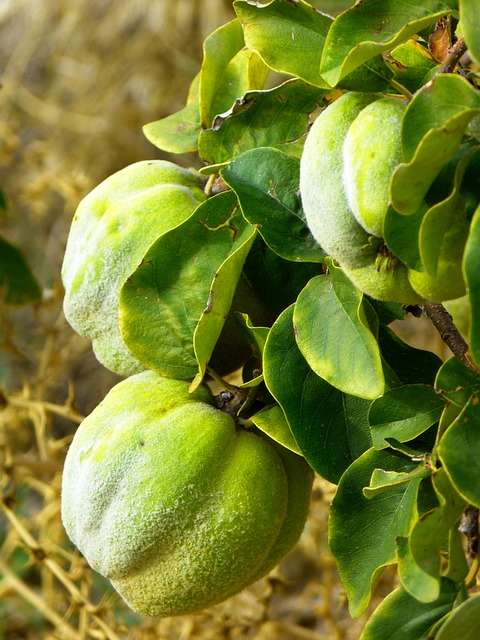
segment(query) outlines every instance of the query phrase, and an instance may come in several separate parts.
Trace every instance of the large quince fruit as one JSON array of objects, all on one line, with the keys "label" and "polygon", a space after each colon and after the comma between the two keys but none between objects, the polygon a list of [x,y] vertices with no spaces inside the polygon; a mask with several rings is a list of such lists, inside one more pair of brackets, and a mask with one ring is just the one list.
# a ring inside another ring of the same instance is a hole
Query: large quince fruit
[{"label": "large quince fruit", "polygon": [[282,447],[263,434],[248,431],[237,425],[233,418],[216,408],[210,390],[201,387],[189,394],[187,382],[161,378],[147,370],[116,385],[94,411],[81,424],[74,438],[65,462],[62,493],[62,517],[67,533],[95,570],[106,576],[131,608],[143,614],[154,616],[173,616],[195,612],[226,599],[267,574],[294,545],[302,532],[307,515],[314,474],[303,458]]},{"label": "large quince fruit", "polygon": [[377,299],[408,304],[421,304],[426,298],[440,301],[463,295],[464,287],[461,271],[461,256],[468,231],[468,224],[459,210],[456,221],[440,249],[437,274],[433,275],[411,269],[388,248],[383,236],[384,220],[390,205],[389,195],[392,176],[401,159],[401,125],[406,106],[401,98],[353,92],[347,92],[324,109],[317,118],[309,131],[300,163],[300,187],[303,207],[309,228],[319,244],[344,270],[346,274],[360,290]]},{"label": "large quince fruit", "polygon": [[81,201],[74,216],[68,238],[62,269],[62,277],[65,289],[64,310],[68,322],[79,334],[91,340],[96,357],[107,368],[121,375],[127,376],[141,371],[146,368],[133,356],[125,345],[119,329],[118,312],[120,290],[125,281],[137,266],[151,243],[164,233],[182,223],[205,198],[202,179],[199,175],[167,161],[151,160],[133,164],[108,177]]}]

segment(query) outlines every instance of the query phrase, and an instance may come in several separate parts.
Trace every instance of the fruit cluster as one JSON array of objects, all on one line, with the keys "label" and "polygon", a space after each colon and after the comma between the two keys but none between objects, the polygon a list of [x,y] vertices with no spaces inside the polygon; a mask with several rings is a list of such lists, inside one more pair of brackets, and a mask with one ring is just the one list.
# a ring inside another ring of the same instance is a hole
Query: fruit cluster
[{"label": "fruit cluster", "polygon": [[[443,301],[458,298],[466,292],[461,271],[461,260],[470,225],[464,201],[460,201],[459,207],[438,251],[438,264],[435,274],[409,266],[396,254],[385,232],[385,222],[388,216],[401,215],[392,208],[390,196],[391,181],[396,167],[402,162],[401,143],[401,126],[406,106],[401,97],[391,97],[370,93],[347,92],[324,109],[314,123],[308,135],[301,161],[300,180],[303,207],[310,230],[320,245],[343,269],[346,274],[360,290],[377,299],[406,304],[418,304],[425,300]],[[421,205],[416,218],[425,214],[430,204],[425,200]],[[405,215],[405,230],[411,223]]]},{"label": "fruit cluster", "polygon": [[[133,357],[125,344],[119,324],[119,300],[122,286],[158,236],[182,223],[205,198],[201,176],[164,161],[139,162],[108,178],[82,201],[73,220],[62,271],[65,288],[65,314],[71,325],[81,334],[91,339],[98,359],[109,369],[128,377],[114,387],[77,430],[65,462],[62,492],[62,516],[66,532],[94,569],[109,579],[130,607],[144,615],[169,616],[194,612],[224,600],[267,574],[296,543],[305,524],[314,474],[303,458],[218,408],[208,386],[201,385],[192,391],[188,381],[162,377]],[[242,295],[244,283],[237,290]]]}]

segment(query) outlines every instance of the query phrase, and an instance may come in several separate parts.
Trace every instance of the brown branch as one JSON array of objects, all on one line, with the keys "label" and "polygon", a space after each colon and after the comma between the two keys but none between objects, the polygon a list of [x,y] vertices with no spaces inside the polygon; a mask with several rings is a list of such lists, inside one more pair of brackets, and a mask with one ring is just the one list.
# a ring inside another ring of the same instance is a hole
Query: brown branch
[{"label": "brown branch", "polygon": [[452,317],[441,303],[426,301],[423,306],[425,315],[430,319],[439,333],[442,339],[449,348],[455,357],[456,357],[466,366],[470,369],[478,372],[477,368],[471,361],[468,356],[468,345],[458,330],[453,321]]},{"label": "brown branch", "polygon": [[467,46],[463,37],[460,37],[454,45],[449,49],[449,53],[444,60],[440,66],[436,73],[438,74],[443,73],[452,73],[460,59],[465,54],[467,50]]}]

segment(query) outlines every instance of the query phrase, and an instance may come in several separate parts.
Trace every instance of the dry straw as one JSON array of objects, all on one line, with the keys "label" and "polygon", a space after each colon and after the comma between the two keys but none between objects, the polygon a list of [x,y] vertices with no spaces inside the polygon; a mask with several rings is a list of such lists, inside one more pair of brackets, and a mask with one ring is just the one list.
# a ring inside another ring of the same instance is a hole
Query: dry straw
[{"label": "dry straw", "polygon": [[[4,389],[0,399],[0,639],[115,640],[119,638],[162,640],[239,638],[307,640],[356,639],[364,620],[350,622],[344,597],[326,541],[326,514],[333,487],[317,481],[310,517],[299,545],[271,575],[231,600],[198,615],[168,620],[152,620],[134,615],[125,607],[106,582],[93,573],[65,537],[59,514],[62,462],[76,427],[118,379],[95,362],[90,347],[65,324],[61,308],[62,295],[59,274],[69,223],[80,198],[107,175],[135,161],[160,155],[141,134],[141,126],[181,107],[200,60],[202,41],[213,29],[233,17],[231,3],[220,0],[91,0],[44,2],[33,0],[3,0],[0,4],[0,66],[2,70],[0,100],[0,185],[7,197],[10,212],[0,222],[0,233],[21,246],[45,291],[42,303],[22,308],[0,307],[0,381]],[[387,576],[379,595],[392,580]]]}]

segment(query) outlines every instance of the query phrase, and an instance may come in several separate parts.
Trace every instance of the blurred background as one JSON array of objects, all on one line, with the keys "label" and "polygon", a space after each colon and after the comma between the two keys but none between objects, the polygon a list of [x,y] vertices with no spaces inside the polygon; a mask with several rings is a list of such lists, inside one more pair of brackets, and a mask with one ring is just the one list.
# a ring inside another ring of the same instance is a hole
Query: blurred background
[{"label": "blurred background", "polygon": [[[24,305],[7,304],[0,298],[0,421],[0,639],[133,639],[172,640],[238,638],[320,640],[357,639],[366,617],[351,622],[326,539],[327,510],[334,488],[318,479],[306,529],[297,547],[271,575],[232,599],[198,615],[166,620],[154,620],[134,615],[122,603],[105,581],[93,573],[65,537],[59,514],[60,482],[64,456],[78,424],[99,402],[119,379],[96,362],[88,342],[77,336],[65,322],[62,311],[61,265],[71,218],[81,198],[108,175],[138,160],[161,157],[181,163],[195,163],[195,158],[173,158],[159,152],[143,137],[141,126],[181,109],[190,83],[201,63],[202,41],[215,28],[235,17],[230,0],[88,0],[45,2],[34,0],[0,0],[0,188],[6,200],[6,211],[0,212],[0,235],[20,248],[41,286],[41,301]],[[438,351],[442,348],[437,337],[418,320],[414,329],[404,329],[413,343]],[[333,15],[353,3],[348,0],[315,1],[315,7]],[[378,587],[374,604],[389,591],[395,576],[387,571]]]}]

